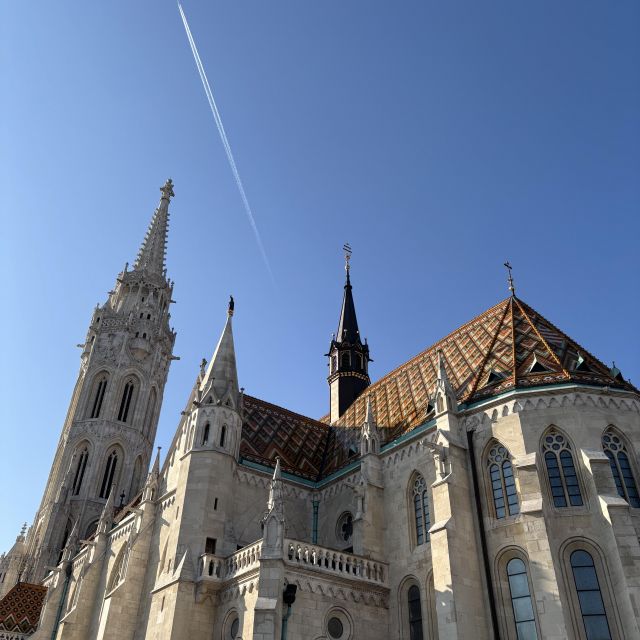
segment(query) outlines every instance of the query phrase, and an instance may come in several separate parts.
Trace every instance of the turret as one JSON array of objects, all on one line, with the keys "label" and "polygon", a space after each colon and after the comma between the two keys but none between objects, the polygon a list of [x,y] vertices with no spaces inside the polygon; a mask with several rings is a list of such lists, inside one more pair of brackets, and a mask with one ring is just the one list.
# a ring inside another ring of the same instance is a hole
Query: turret
[{"label": "turret", "polygon": [[369,348],[366,340],[362,342],[358,326],[350,278],[350,262],[351,250],[349,245],[345,245],[345,263],[346,279],[337,333],[331,341],[329,351],[327,355],[329,359],[329,372],[328,381],[330,389],[330,422],[335,423],[354,401],[370,384],[370,379],[368,373],[368,364],[371,360],[369,356]]}]

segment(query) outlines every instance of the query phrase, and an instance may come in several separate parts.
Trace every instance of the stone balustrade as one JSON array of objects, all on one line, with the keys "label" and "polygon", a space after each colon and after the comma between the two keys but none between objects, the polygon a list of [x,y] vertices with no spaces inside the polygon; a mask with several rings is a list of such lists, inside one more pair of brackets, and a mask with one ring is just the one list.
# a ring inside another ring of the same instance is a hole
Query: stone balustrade
[{"label": "stone balustrade", "polygon": [[224,581],[238,576],[257,568],[259,567],[260,552],[262,545],[262,539],[237,551],[226,558],[222,558],[213,554],[204,554],[200,557],[200,561],[198,569],[198,579],[203,580]]},{"label": "stone balustrade", "polygon": [[362,580],[382,586],[388,586],[388,564],[363,557],[290,539],[285,539],[285,560],[288,564],[298,566],[328,574],[354,580]]},{"label": "stone balustrade", "polygon": [[[327,574],[327,576],[338,576],[352,580],[363,581],[384,587],[388,587],[388,564],[352,554],[290,539],[285,539],[283,559],[289,565],[301,567]],[[222,582],[238,577],[259,567],[262,539],[224,558],[211,554],[203,554],[200,558],[198,570],[198,580],[210,582]]]}]

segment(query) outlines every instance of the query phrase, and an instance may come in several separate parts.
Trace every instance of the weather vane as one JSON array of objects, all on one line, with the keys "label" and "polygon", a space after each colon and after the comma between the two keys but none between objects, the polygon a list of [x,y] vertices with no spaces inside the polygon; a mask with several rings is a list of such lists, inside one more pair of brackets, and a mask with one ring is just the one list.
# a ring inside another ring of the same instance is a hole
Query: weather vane
[{"label": "weather vane", "polygon": [[511,292],[514,297],[515,295],[515,288],[514,281],[512,275],[512,267],[509,261],[506,261],[504,264],[508,271],[508,277],[509,289]]},{"label": "weather vane", "polygon": [[350,246],[348,242],[343,245],[343,249],[345,253],[345,269],[348,274],[350,270],[350,261],[352,252],[352,248]]}]

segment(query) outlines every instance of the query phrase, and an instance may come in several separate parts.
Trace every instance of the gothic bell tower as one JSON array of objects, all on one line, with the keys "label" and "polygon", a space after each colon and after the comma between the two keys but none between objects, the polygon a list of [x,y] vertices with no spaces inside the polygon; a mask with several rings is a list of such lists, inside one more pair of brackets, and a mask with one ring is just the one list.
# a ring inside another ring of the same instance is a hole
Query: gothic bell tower
[{"label": "gothic bell tower", "polygon": [[95,307],[82,349],[81,366],[41,504],[27,538],[26,579],[32,582],[41,581],[50,566],[56,565],[73,527],[82,541],[93,534],[112,487],[116,503],[128,503],[140,492],[148,469],[164,390],[176,335],[169,325],[173,283],[167,276],[165,263],[170,201],[174,194],[170,178],[161,189],[161,198],[133,266],[125,265],[105,303]]},{"label": "gothic bell tower", "polygon": [[330,389],[330,422],[334,423],[370,384],[370,379],[368,373],[368,364],[370,360],[368,343],[362,341],[359,332],[350,278],[350,269],[351,247],[346,243],[345,248],[345,263],[346,279],[342,305],[337,333],[331,341],[329,352],[329,372],[328,381]]}]

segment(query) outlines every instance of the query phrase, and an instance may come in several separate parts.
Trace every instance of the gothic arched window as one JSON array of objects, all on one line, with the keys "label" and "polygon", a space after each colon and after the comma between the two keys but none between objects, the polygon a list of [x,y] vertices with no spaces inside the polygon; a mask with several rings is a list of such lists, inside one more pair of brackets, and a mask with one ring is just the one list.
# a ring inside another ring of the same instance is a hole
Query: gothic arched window
[{"label": "gothic arched window", "polygon": [[415,476],[412,491],[412,499],[414,511],[414,518],[416,538],[416,544],[419,545],[429,541],[430,517],[429,507],[427,486],[423,476],[419,474]]},{"label": "gothic arched window", "polygon": [[517,638],[525,640],[536,640],[538,638],[533,604],[529,584],[526,565],[522,559],[517,557],[509,560],[506,566],[506,570],[509,586],[509,591],[513,614],[516,628]]},{"label": "gothic arched window", "polygon": [[487,466],[490,478],[495,516],[498,519],[517,514],[520,512],[512,465],[509,454],[506,448],[499,443],[495,443],[489,450],[487,458]]},{"label": "gothic arched window", "polygon": [[85,446],[80,453],[76,467],[76,469],[72,486],[72,495],[78,495],[80,491],[86,468],[88,459],[88,448]]},{"label": "gothic arched window", "polygon": [[226,425],[223,425],[221,429],[220,435],[219,444],[220,447],[224,447],[226,438],[226,433],[227,429]]},{"label": "gothic arched window", "polygon": [[108,455],[100,488],[99,497],[104,499],[108,498],[111,487],[114,482],[118,461],[118,449],[113,449]]},{"label": "gothic arched window", "polygon": [[555,507],[580,506],[584,505],[574,462],[570,447],[565,436],[552,426],[543,437],[543,446],[544,458]]},{"label": "gothic arched window", "polygon": [[208,422],[204,425],[202,440],[202,446],[207,445],[209,441],[210,425]]},{"label": "gothic arched window", "polygon": [[407,592],[408,618],[409,624],[410,640],[423,640],[422,614],[420,592],[418,585],[414,585],[410,586]]},{"label": "gothic arched window", "polygon": [[623,440],[616,432],[613,428],[609,427],[605,432],[602,438],[602,443],[603,449],[609,460],[618,493],[624,499],[633,507],[640,508],[640,498],[637,485],[626,446]]},{"label": "gothic arched window", "polygon": [[107,374],[101,374],[94,382],[92,393],[90,399],[90,405],[89,418],[92,419],[98,418],[100,414],[107,386],[108,377]]},{"label": "gothic arched window", "polygon": [[122,422],[126,422],[131,412],[132,402],[135,390],[135,383],[133,379],[129,379],[125,384],[121,400],[117,419]]},{"label": "gothic arched window", "polygon": [[348,352],[344,352],[341,356],[341,366],[344,370],[344,368],[349,368],[351,365],[351,360],[350,353]]},{"label": "gothic arched window", "polygon": [[603,599],[593,558],[585,549],[579,549],[571,552],[570,562],[574,580],[587,640],[611,640],[611,634]]}]

